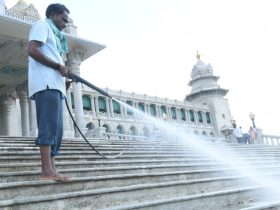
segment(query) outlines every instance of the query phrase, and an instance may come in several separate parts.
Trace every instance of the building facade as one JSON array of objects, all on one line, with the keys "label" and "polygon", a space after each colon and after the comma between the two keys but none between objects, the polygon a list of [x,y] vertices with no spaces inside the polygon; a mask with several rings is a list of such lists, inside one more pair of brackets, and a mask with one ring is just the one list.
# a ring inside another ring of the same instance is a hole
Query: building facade
[{"label": "building facade", "polygon": [[[70,105],[70,110],[73,114],[79,127],[87,136],[94,137],[119,138],[148,138],[155,135],[157,129],[154,124],[138,113],[131,111],[128,107],[116,101],[118,100],[150,116],[167,121],[177,126],[191,131],[199,135],[219,137],[224,137],[225,131],[231,128],[231,116],[228,101],[225,97],[228,91],[218,85],[218,77],[214,75],[211,65],[203,63],[197,54],[198,62],[193,66],[190,83],[191,91],[182,101],[156,97],[108,89],[105,90],[114,98],[108,98],[80,83],[74,83],[67,93],[67,100]],[[9,136],[36,136],[37,132],[34,102],[28,98],[27,89],[27,75],[28,57],[26,51],[28,39],[28,33],[33,23],[41,19],[39,14],[32,4],[28,5],[24,0],[19,0],[17,4],[8,10],[3,0],[0,4],[0,82],[0,135]],[[91,41],[85,40],[77,36],[77,28],[71,19],[69,26],[65,30],[69,45],[69,66],[75,74],[80,75],[80,66],[82,62],[104,48],[105,46]],[[64,137],[80,136],[74,128],[65,106],[64,113]]]}]

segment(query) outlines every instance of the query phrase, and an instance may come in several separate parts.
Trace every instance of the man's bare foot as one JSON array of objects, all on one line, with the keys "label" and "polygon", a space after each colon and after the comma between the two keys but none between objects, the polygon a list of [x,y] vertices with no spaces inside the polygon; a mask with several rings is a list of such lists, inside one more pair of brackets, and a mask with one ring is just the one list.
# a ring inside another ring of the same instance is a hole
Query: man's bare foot
[{"label": "man's bare foot", "polygon": [[58,173],[53,173],[51,174],[42,175],[38,178],[41,180],[52,180],[66,182],[70,181],[70,177],[68,176],[63,175]]}]

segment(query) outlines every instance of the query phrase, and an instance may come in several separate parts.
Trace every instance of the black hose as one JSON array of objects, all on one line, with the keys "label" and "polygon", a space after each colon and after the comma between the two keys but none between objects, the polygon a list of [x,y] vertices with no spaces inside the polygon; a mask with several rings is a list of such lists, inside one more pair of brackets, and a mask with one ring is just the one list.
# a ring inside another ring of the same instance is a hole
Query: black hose
[{"label": "black hose", "polygon": [[69,72],[69,76],[67,76],[71,79],[72,79],[73,82],[80,82],[95,90],[103,95],[107,97],[112,98],[112,96],[111,96],[105,91],[90,83],[84,79],[77,75],[71,72]]},{"label": "black hose", "polygon": [[[87,139],[83,134],[77,124],[71,112],[66,98],[65,97],[65,101],[67,109],[72,120],[74,124],[74,125],[83,138],[90,147],[99,155],[104,158],[109,159],[114,159],[122,155],[126,152],[129,150],[126,150],[125,150],[118,154],[119,155],[111,156],[106,156],[100,153]],[[133,148],[129,149],[130,150],[135,148],[135,145]]]}]

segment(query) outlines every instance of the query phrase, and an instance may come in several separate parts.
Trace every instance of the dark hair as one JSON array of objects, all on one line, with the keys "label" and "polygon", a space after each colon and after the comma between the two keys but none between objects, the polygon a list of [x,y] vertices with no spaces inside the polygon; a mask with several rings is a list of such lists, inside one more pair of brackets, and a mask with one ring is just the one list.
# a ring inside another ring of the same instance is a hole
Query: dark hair
[{"label": "dark hair", "polygon": [[55,4],[51,4],[47,7],[46,12],[46,17],[49,18],[51,18],[49,17],[53,14],[60,14],[64,13],[65,10],[69,15],[70,11],[66,8],[66,6],[62,4],[57,3]]}]

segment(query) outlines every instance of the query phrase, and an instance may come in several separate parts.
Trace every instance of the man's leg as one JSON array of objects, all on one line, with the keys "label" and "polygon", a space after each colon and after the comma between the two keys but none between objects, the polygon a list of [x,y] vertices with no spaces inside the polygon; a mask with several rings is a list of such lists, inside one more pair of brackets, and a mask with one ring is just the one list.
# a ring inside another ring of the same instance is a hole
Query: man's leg
[{"label": "man's leg", "polygon": [[51,166],[54,171],[57,172],[57,170],[55,164],[55,157],[51,157]]},{"label": "man's leg", "polygon": [[42,176],[44,177],[49,176],[53,176],[55,175],[55,171],[53,169],[51,162],[51,158],[50,153],[51,151],[50,146],[40,146],[41,161],[42,165]]},{"label": "man's leg", "polygon": [[54,165],[54,160],[52,160],[52,148],[54,145],[56,136],[58,119],[59,115],[58,114],[59,108],[57,108],[58,104],[57,99],[61,96],[60,92],[52,90],[45,90],[35,94],[36,107],[38,130],[38,136],[36,140],[36,145],[39,145],[40,149],[42,166],[42,174],[40,179],[49,180],[69,181],[69,177],[60,174],[56,172]]}]

